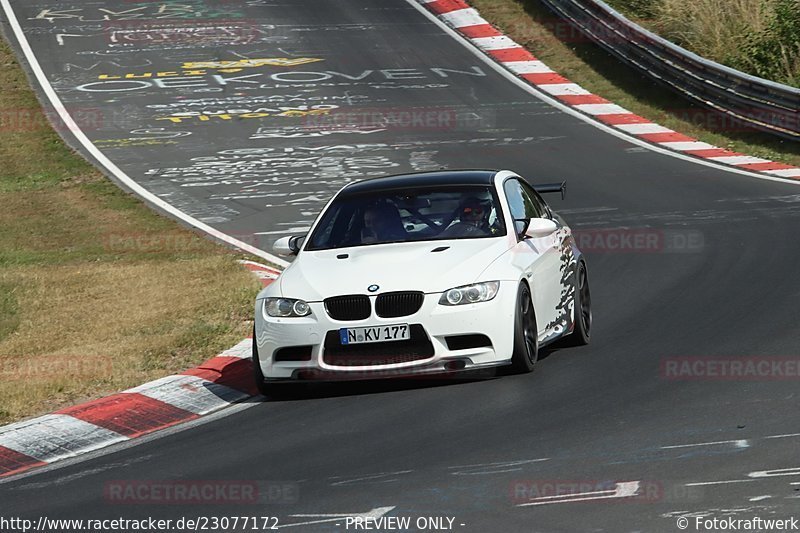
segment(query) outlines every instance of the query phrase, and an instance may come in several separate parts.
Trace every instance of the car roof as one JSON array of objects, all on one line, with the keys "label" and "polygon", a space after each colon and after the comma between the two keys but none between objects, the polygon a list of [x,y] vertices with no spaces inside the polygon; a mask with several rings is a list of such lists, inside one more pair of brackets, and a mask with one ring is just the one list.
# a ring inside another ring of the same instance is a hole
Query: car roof
[{"label": "car roof", "polygon": [[406,174],[372,178],[352,183],[341,192],[347,194],[359,194],[385,190],[439,186],[480,185],[492,185],[494,176],[499,172],[495,170],[449,170],[445,171],[438,171]]}]

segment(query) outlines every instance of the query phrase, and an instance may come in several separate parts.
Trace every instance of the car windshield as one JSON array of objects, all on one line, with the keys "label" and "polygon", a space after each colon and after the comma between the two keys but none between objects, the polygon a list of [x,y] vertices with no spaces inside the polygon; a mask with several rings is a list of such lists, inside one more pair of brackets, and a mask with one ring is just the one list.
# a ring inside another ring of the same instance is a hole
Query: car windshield
[{"label": "car windshield", "polygon": [[393,190],[353,195],[341,194],[326,210],[311,236],[306,250],[320,250],[385,243],[454,239],[488,238],[507,234],[503,219],[493,188],[486,186],[471,186],[455,187],[450,186],[438,188],[423,188],[415,190]]}]

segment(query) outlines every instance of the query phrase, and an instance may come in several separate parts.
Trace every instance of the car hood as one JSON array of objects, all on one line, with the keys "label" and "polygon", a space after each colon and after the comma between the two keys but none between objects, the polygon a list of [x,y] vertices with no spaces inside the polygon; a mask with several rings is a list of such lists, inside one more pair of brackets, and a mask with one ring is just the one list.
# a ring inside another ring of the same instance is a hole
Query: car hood
[{"label": "car hood", "polygon": [[[303,251],[298,257],[281,275],[279,279],[282,296],[303,299],[307,301],[318,301],[331,296],[349,294],[368,294],[367,287],[374,284],[379,286],[378,293],[411,290],[429,293],[442,292],[450,288],[478,281],[490,281],[476,279],[491,263],[509,249],[508,240],[502,237],[487,239],[468,239],[375,245],[319,251]],[[433,250],[446,247],[447,249],[435,252]],[[348,258],[336,258],[345,254]]]}]

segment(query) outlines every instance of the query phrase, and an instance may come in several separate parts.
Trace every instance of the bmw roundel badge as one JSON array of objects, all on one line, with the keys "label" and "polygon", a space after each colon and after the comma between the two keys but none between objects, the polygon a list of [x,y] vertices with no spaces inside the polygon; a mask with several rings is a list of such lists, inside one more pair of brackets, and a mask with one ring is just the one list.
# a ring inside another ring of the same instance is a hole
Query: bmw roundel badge
[{"label": "bmw roundel badge", "polygon": [[373,293],[379,290],[379,286],[374,284],[372,285],[370,285],[367,290],[370,292],[374,292]]}]

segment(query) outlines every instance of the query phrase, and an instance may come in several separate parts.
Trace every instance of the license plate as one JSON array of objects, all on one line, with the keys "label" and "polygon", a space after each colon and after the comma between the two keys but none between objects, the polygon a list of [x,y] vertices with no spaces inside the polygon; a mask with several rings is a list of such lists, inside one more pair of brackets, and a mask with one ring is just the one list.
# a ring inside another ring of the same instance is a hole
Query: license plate
[{"label": "license plate", "polygon": [[340,334],[340,340],[342,345],[357,344],[380,342],[410,340],[410,332],[407,324],[396,324],[394,325],[388,325],[371,327],[353,328],[343,328],[339,330]]}]

